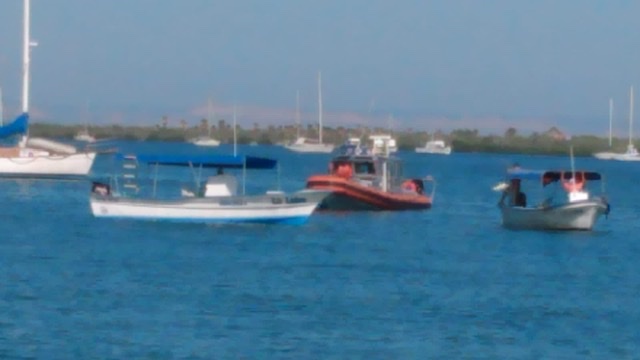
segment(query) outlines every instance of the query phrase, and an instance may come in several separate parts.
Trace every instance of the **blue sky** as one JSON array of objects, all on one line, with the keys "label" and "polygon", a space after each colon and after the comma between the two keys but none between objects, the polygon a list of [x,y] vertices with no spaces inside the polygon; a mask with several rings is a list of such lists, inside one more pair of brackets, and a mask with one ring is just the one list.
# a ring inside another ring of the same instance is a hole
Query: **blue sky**
[{"label": "blue sky", "polygon": [[[277,0],[126,0],[32,0],[32,37],[40,43],[32,55],[32,107],[37,121],[81,122],[88,101],[93,122],[143,123],[156,121],[163,114],[195,123],[204,113],[207,97],[213,97],[219,116],[227,116],[232,104],[239,104],[241,123],[292,123],[296,89],[300,91],[305,123],[315,121],[317,70],[322,70],[325,122],[329,127],[344,124],[386,124],[391,113],[394,127],[424,129],[469,127],[501,132],[509,125],[536,131],[555,124],[570,133],[603,133],[608,129],[608,99],[614,97],[615,130],[622,135],[627,127],[629,86],[634,84],[640,93],[640,47],[635,40],[640,32],[640,1],[547,0],[434,0]],[[0,4],[0,81],[8,108],[16,110],[19,104],[22,0],[3,0]]]}]

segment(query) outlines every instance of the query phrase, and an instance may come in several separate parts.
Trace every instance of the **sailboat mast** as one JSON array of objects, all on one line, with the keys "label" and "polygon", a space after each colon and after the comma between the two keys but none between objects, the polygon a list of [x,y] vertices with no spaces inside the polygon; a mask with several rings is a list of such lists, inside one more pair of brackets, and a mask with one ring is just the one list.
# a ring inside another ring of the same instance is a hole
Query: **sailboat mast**
[{"label": "sailboat mast", "polygon": [[613,101],[611,97],[609,100],[609,147],[612,147],[612,127],[613,109]]},{"label": "sailboat mast", "polygon": [[321,144],[323,143],[323,139],[322,135],[323,135],[322,114],[322,101],[321,80],[321,72],[318,72],[318,109],[319,131],[319,143]]},{"label": "sailboat mast", "polygon": [[212,101],[209,97],[207,106],[208,128],[208,133],[209,139],[211,136],[211,131],[213,118],[213,108]]},{"label": "sailboat mast", "polygon": [[23,77],[22,110],[24,113],[28,113],[29,107],[29,88],[30,66],[30,5],[30,0],[24,0],[24,8],[23,31],[24,35],[23,42]]},{"label": "sailboat mast", "polygon": [[236,105],[234,105],[233,108],[233,152],[234,156],[237,156],[237,132],[236,113]]},{"label": "sailboat mast", "polygon": [[2,90],[0,87],[0,126],[2,126],[4,125],[3,114],[3,101],[2,94]]},{"label": "sailboat mast", "polygon": [[300,90],[296,91],[296,132],[296,139],[300,138],[300,125],[301,127],[300,120],[299,101],[299,91]]},{"label": "sailboat mast", "polygon": [[632,143],[632,135],[633,125],[632,127],[633,119],[633,86],[631,86],[630,89],[630,103],[629,122],[629,144],[631,147]]}]

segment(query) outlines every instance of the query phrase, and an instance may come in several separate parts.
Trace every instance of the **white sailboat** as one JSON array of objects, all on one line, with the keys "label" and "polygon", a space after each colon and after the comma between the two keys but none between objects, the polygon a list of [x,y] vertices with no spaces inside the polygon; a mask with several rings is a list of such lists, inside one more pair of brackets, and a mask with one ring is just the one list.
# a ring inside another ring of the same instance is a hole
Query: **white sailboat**
[{"label": "white sailboat", "polygon": [[88,125],[89,108],[88,103],[85,116],[88,118],[85,121],[84,128],[79,131],[78,132],[74,137],[74,140],[81,142],[83,142],[92,143],[96,141],[95,137],[89,134]]},{"label": "white sailboat", "polygon": [[30,48],[38,44],[30,39],[30,0],[24,0],[24,16],[23,67],[22,112],[12,123],[0,127],[0,138],[7,138],[19,135],[21,139],[18,145],[7,147],[0,147],[0,177],[12,177],[31,178],[35,177],[54,178],[82,177],[87,175],[90,171],[96,155],[96,152],[78,152],[75,147],[46,139],[28,137],[29,105]]},{"label": "white sailboat", "polygon": [[419,153],[438,154],[447,155],[451,154],[452,149],[451,146],[447,146],[443,140],[436,140],[433,135],[431,141],[427,141],[424,147],[416,147],[415,152]]},{"label": "white sailboat", "polygon": [[[630,100],[629,123],[629,142],[626,151],[623,153],[606,152],[602,152],[594,154],[596,158],[604,160],[632,161],[640,161],[640,154],[633,144],[633,106],[634,98],[633,85],[630,88]],[[610,100],[610,147],[611,145],[611,124],[612,110],[612,103]]]},{"label": "white sailboat", "polygon": [[323,143],[322,104],[321,77],[320,71],[318,74],[318,118],[319,126],[318,124],[319,137],[317,141],[304,137],[298,136],[295,142],[285,146],[288,149],[296,152],[305,153],[331,153],[334,149],[334,144],[327,144]]},{"label": "white sailboat", "polygon": [[220,141],[211,137],[211,129],[212,125],[211,122],[213,119],[213,109],[212,102],[209,98],[208,103],[208,122],[207,120],[208,127],[208,131],[206,136],[201,136],[196,138],[191,141],[194,145],[200,146],[215,147],[220,145]]}]

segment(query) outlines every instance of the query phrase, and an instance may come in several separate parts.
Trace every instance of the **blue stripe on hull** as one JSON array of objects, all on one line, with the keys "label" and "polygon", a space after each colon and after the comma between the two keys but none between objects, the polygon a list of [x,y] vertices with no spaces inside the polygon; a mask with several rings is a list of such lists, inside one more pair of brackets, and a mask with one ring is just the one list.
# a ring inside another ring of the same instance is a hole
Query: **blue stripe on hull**
[{"label": "blue stripe on hull", "polygon": [[129,220],[158,221],[180,223],[197,223],[220,224],[276,224],[299,225],[305,224],[308,220],[308,216],[300,216],[281,218],[266,218],[256,219],[248,218],[226,219],[214,219],[192,218],[163,218],[141,217],[121,216],[101,215],[100,218],[105,218],[121,220]]}]

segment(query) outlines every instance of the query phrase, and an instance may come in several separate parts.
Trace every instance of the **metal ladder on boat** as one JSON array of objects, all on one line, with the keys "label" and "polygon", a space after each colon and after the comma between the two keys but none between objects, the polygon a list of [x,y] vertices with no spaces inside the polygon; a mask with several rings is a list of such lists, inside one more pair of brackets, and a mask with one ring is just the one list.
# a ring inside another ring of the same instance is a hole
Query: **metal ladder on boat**
[{"label": "metal ladder on boat", "polygon": [[122,171],[123,184],[123,188],[125,192],[134,193],[138,193],[139,189],[137,180],[138,176],[138,163],[136,155],[124,155],[122,162],[123,173]]}]

